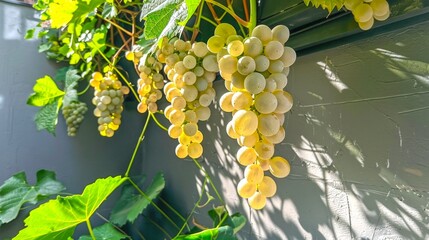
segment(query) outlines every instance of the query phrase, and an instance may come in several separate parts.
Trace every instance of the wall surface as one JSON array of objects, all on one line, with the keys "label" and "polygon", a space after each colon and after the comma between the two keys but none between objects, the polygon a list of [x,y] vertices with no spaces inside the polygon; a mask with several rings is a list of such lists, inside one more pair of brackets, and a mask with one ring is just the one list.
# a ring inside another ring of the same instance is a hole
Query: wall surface
[{"label": "wall surface", "polygon": [[[36,172],[40,169],[48,169],[56,172],[59,180],[64,183],[69,193],[81,193],[85,185],[92,183],[95,179],[110,176],[124,174],[135,145],[134,140],[138,138],[139,130],[143,124],[141,116],[135,113],[134,106],[128,106],[123,114],[124,123],[113,139],[108,139],[100,137],[97,131],[97,124],[90,111],[86,114],[86,119],[81,126],[80,133],[74,138],[67,137],[64,120],[60,117],[55,137],[46,132],[38,132],[33,121],[37,108],[26,105],[26,99],[31,92],[36,79],[48,75],[54,76],[58,66],[50,61],[46,60],[45,55],[37,52],[39,41],[27,41],[23,39],[26,29],[35,25],[35,12],[30,8],[0,2],[0,155],[0,184],[17,172],[25,171],[30,182],[34,184]],[[14,236],[22,226],[22,222],[26,214],[22,214],[15,221],[0,227],[0,239]],[[92,94],[91,90],[84,96],[88,101]],[[135,168],[139,168],[139,160]]]},{"label": "wall surface", "polygon": [[[291,69],[287,89],[294,97],[294,107],[285,119],[286,139],[276,147],[276,154],[286,157],[291,162],[292,171],[289,177],[277,180],[278,192],[261,212],[250,210],[245,200],[238,197],[235,189],[238,182],[243,176],[243,168],[233,159],[239,146],[225,134],[225,125],[231,118],[230,114],[222,113],[215,103],[210,121],[201,125],[205,134],[203,165],[212,177],[221,192],[231,212],[242,212],[250,221],[240,234],[242,239],[429,239],[429,138],[429,21],[327,50],[299,57]],[[198,197],[198,190],[203,178],[193,162],[175,158],[173,150],[177,143],[169,139],[163,131],[151,127],[143,153],[143,172],[153,174],[158,171],[164,171],[167,179],[167,197],[178,206],[190,210]],[[198,209],[195,219],[209,226],[205,209]],[[225,91],[221,81],[215,83],[218,97]]]}]

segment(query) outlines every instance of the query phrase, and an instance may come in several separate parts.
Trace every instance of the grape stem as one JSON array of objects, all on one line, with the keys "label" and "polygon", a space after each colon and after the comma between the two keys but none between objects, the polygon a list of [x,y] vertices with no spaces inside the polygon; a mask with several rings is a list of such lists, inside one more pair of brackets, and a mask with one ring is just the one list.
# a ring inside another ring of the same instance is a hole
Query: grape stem
[{"label": "grape stem", "polygon": [[[247,22],[238,16],[234,11],[220,3],[214,0],[206,0],[206,2],[210,3],[220,8],[229,14],[241,25],[247,28],[249,28],[249,22]],[[255,1],[257,0],[253,0],[251,1]],[[256,2],[255,3],[256,5]]]},{"label": "grape stem", "polygon": [[150,113],[150,115],[153,119],[154,121],[158,126],[160,128],[165,131],[168,131],[168,129],[160,123],[158,119],[157,119],[153,113]]},{"label": "grape stem", "polygon": [[216,12],[211,3],[210,3],[206,1],[206,3],[212,15],[214,20],[217,22],[216,26],[221,23],[220,20],[220,18],[218,17]]},{"label": "grape stem", "polygon": [[105,18],[99,14],[97,14],[97,18],[98,17],[111,24],[128,35],[131,37],[133,37],[133,34],[127,30],[123,28],[123,27],[119,25],[115,22],[110,20],[110,19]]},{"label": "grape stem", "polygon": [[217,189],[214,185],[214,184],[209,175],[201,165],[196,159],[192,158],[192,159],[198,168],[202,171],[204,175],[208,180],[210,185],[214,191],[219,200],[222,204],[223,205],[225,205],[225,203],[223,199],[220,195]]},{"label": "grape stem", "polygon": [[79,94],[79,96],[83,94],[90,88],[90,85],[89,82],[85,89],[80,92],[77,93],[78,96]]},{"label": "grape stem", "polygon": [[150,116],[148,113],[144,126],[140,135],[137,142],[133,152],[132,156],[128,165],[127,171],[125,173],[125,177],[128,177],[129,175],[129,173],[134,162],[136,154],[138,150],[140,145],[144,138],[144,135],[148,126],[150,120]]},{"label": "grape stem", "polygon": [[201,16],[201,20],[202,19],[206,21],[216,27],[218,24],[213,21],[210,19],[204,16]]},{"label": "grape stem", "polygon": [[96,240],[96,238],[94,234],[93,229],[92,227],[89,219],[86,219],[86,222],[88,230],[92,239],[95,240]]},{"label": "grape stem", "polygon": [[255,27],[257,23],[257,0],[249,0],[250,2],[250,19],[248,23],[249,36]]}]

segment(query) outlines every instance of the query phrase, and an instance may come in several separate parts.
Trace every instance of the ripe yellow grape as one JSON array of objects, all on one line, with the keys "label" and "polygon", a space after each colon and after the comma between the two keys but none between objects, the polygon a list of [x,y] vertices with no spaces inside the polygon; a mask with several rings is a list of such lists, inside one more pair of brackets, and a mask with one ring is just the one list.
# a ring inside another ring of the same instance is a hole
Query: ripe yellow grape
[{"label": "ripe yellow grape", "polygon": [[228,44],[233,41],[235,40],[239,40],[243,42],[243,37],[239,35],[230,35],[226,40],[226,44]]},{"label": "ripe yellow grape", "polygon": [[186,106],[186,102],[185,98],[184,98],[181,96],[176,96],[178,97],[174,97],[171,102],[171,106],[175,109],[177,110],[181,110],[185,108]]},{"label": "ripe yellow grape", "polygon": [[359,28],[363,30],[368,30],[372,28],[374,24],[374,18],[370,18],[370,20],[366,22],[358,22]]},{"label": "ripe yellow grape", "polygon": [[240,181],[237,186],[237,191],[240,197],[244,198],[248,198],[254,195],[257,189],[257,188],[256,184],[252,183],[249,183],[245,178],[241,180]]},{"label": "ripe yellow grape", "polygon": [[[207,47],[206,43],[202,42],[195,42],[192,46],[192,50],[196,57],[203,58],[209,51]],[[190,56],[189,54],[188,56]]]},{"label": "ripe yellow grape", "polygon": [[210,108],[201,106],[195,109],[195,112],[197,116],[198,120],[204,121],[208,120],[211,114]]},{"label": "ripe yellow grape", "polygon": [[378,20],[379,21],[383,21],[387,19],[390,15],[390,10],[384,15],[379,15],[381,16],[377,15],[374,15],[374,19]]},{"label": "ripe yellow grape", "polygon": [[275,182],[272,178],[268,176],[264,176],[262,181],[259,183],[257,187],[259,192],[266,197],[270,197],[274,196],[277,190],[277,186]]},{"label": "ripe yellow grape", "polygon": [[175,149],[175,153],[177,157],[182,159],[187,157],[188,155],[188,147],[186,145],[178,144]]},{"label": "ripe yellow grape", "polygon": [[264,136],[272,136],[278,132],[280,128],[280,122],[276,115],[274,114],[260,114],[258,117],[258,132]]},{"label": "ripe yellow grape", "polygon": [[269,160],[266,160],[260,159],[258,157],[257,162],[261,167],[264,171],[270,170],[269,169]]},{"label": "ripe yellow grape", "polygon": [[[182,62],[183,66],[187,69],[191,69],[195,68],[195,67],[197,63],[197,61],[195,57],[191,55],[187,55],[183,58]],[[181,71],[177,73],[184,75],[183,74],[185,73]],[[175,68],[176,72],[177,72],[177,71]],[[175,67],[176,68],[176,64]]]},{"label": "ripe yellow grape", "polygon": [[256,109],[259,113],[266,114],[272,113],[277,107],[277,99],[274,94],[273,94],[269,92],[262,92],[258,94],[257,94],[255,98],[255,102],[254,105]]},{"label": "ripe yellow grape", "polygon": [[178,74],[183,75],[187,70],[187,68],[185,66],[183,61],[179,61],[175,63],[174,68],[175,72]]},{"label": "ripe yellow grape", "polygon": [[262,140],[262,141],[257,142],[254,147],[255,150],[257,154],[258,158],[265,160],[271,159],[274,154],[274,145],[271,143]]},{"label": "ripe yellow grape", "polygon": [[173,110],[176,110],[170,105],[168,105],[164,110],[164,115],[168,120],[169,118],[169,116]]},{"label": "ripe yellow grape", "polygon": [[191,137],[188,136],[182,132],[183,133],[179,136],[178,140],[180,144],[188,146],[191,142]]},{"label": "ripe yellow grape", "polygon": [[182,81],[183,80],[185,84],[190,85],[194,84],[196,82],[197,78],[194,72],[190,71],[186,72],[182,77]]},{"label": "ripe yellow grape", "polygon": [[238,135],[243,136],[247,136],[251,135],[257,130],[258,126],[258,118],[256,114],[252,111],[248,110],[238,110],[234,115],[232,120],[233,122],[233,128]]},{"label": "ripe yellow grape", "polygon": [[235,57],[236,57],[240,56],[243,52],[244,50],[244,46],[242,41],[238,40],[235,40],[231,42],[227,45],[227,50],[229,54]]},{"label": "ripe yellow grape", "polygon": [[289,38],[290,34],[289,28],[284,25],[277,25],[271,30],[272,34],[272,39],[278,41],[283,45],[286,43]]},{"label": "ripe yellow grape", "polygon": [[356,21],[359,22],[366,22],[373,18],[373,11],[369,4],[363,3],[362,3],[356,7],[355,8],[352,12]]},{"label": "ripe yellow grape", "polygon": [[260,141],[259,140],[259,134],[255,131],[252,135],[246,136],[240,136],[237,140],[237,141],[241,147],[242,146],[248,147],[250,148],[255,146],[256,142]]},{"label": "ripe yellow grape", "polygon": [[182,129],[184,134],[190,137],[194,136],[197,133],[198,129],[198,125],[196,123],[192,123],[190,122],[188,123],[187,123],[183,125],[183,129]]},{"label": "ripe yellow grape", "polygon": [[178,126],[179,126],[184,122],[185,118],[185,114],[180,110],[178,110],[174,109],[174,111],[173,109],[169,115],[168,119],[170,120],[171,124]]},{"label": "ripe yellow grape", "polygon": [[158,108],[157,104],[154,102],[150,102],[148,105],[148,111],[152,113],[153,113],[157,112]]},{"label": "ripe yellow grape", "polygon": [[233,94],[231,101],[232,106],[237,110],[241,110],[243,109],[245,110],[250,109],[251,106],[253,102],[253,100],[252,96],[249,92],[245,91],[238,91]]},{"label": "ripe yellow grape", "polygon": [[362,3],[362,0],[345,0],[344,3],[345,8],[351,11],[352,11],[358,6]]},{"label": "ripe yellow grape", "polygon": [[284,46],[278,41],[271,41],[267,43],[264,49],[264,55],[267,56],[268,59],[273,60],[279,59],[283,54],[284,52]]},{"label": "ripe yellow grape", "polygon": [[195,123],[199,122],[198,121],[198,119],[196,114],[194,110],[188,110],[186,111],[185,112],[185,121]]},{"label": "ripe yellow grape", "polygon": [[203,91],[207,89],[209,84],[206,79],[202,78],[197,78],[197,80],[195,84],[194,85],[198,91],[202,92]]},{"label": "ripe yellow grape", "polygon": [[274,79],[276,83],[276,89],[281,90],[283,90],[286,86],[288,82],[288,80],[285,74],[281,73],[272,73],[268,78]]},{"label": "ripe yellow grape", "polygon": [[288,161],[284,158],[279,156],[276,156],[269,160],[270,169],[269,167],[269,169],[272,175],[278,178],[283,178],[289,175],[290,171],[290,165]]},{"label": "ripe yellow grape", "polygon": [[387,1],[385,0],[373,0],[370,4],[370,6],[373,10],[373,15],[376,16],[382,16],[388,13],[389,11],[389,5]]},{"label": "ripe yellow grape", "polygon": [[284,127],[281,126],[276,134],[275,134],[271,136],[263,136],[263,139],[274,144],[278,144],[282,142],[284,140],[285,136],[285,131]]},{"label": "ripe yellow grape", "polygon": [[264,172],[259,164],[251,164],[247,166],[246,166],[244,174],[246,180],[250,183],[259,184],[262,180],[264,176]]},{"label": "ripe yellow grape", "polygon": [[260,192],[256,191],[254,195],[252,195],[249,199],[248,197],[248,202],[250,207],[256,210],[259,210],[265,207],[266,203],[266,197],[262,194]]},{"label": "ripe yellow grape", "polygon": [[193,142],[188,145],[188,155],[192,158],[199,158],[202,154],[203,152],[203,148],[201,144],[196,142]]},{"label": "ripe yellow grape", "polygon": [[219,60],[218,65],[219,63],[219,68],[222,73],[231,74],[232,74],[237,71],[237,65],[238,61],[236,57],[229,55],[225,55]]},{"label": "ripe yellow grape", "polygon": [[272,32],[270,28],[267,26],[262,24],[257,26],[253,29],[253,30],[251,34],[252,37],[256,37],[262,41],[263,45],[265,45],[270,41],[272,40]]},{"label": "ripe yellow grape", "polygon": [[266,79],[266,85],[264,89],[264,91],[268,92],[272,92],[271,93],[277,89],[277,84],[273,77],[269,77],[267,78]]},{"label": "ripe yellow grape", "polygon": [[294,49],[290,47],[284,47],[284,51],[282,56],[279,59],[284,63],[284,67],[288,67],[292,65],[296,60],[296,53]]},{"label": "ripe yellow grape", "polygon": [[196,134],[193,136],[192,136],[191,140],[192,142],[201,143],[203,140],[203,136],[202,132],[198,130]]},{"label": "ripe yellow grape", "polygon": [[283,91],[278,91],[274,92],[275,97],[276,96],[278,103],[276,110],[273,112],[278,113],[285,113],[289,111],[292,108],[293,104],[293,99],[291,95],[287,92]]},{"label": "ripe yellow grape", "polygon": [[237,160],[241,165],[246,166],[247,166],[254,163],[256,161],[257,157],[255,150],[251,147],[247,147],[243,146],[237,152],[236,156]]},{"label": "ripe yellow grape", "polygon": [[235,109],[234,108],[232,104],[232,97],[234,94],[234,92],[225,92],[221,97],[219,101],[220,105],[220,107],[223,111],[227,112],[231,112]]},{"label": "ripe yellow grape", "polygon": [[229,36],[234,35],[238,34],[237,33],[235,29],[231,24],[225,23],[219,23],[221,24],[217,25],[214,31],[214,35],[217,35],[222,37],[226,40]]},{"label": "ripe yellow grape", "polygon": [[263,50],[263,45],[260,39],[255,37],[250,37],[244,40],[244,55],[252,57],[254,57],[254,58],[259,55],[262,54]]},{"label": "ripe yellow grape", "polygon": [[246,77],[244,81],[244,86],[246,90],[252,94],[257,94],[263,91],[264,88],[266,83],[265,78],[262,74],[257,72],[253,72],[247,76]]},{"label": "ripe yellow grape", "polygon": [[207,40],[207,47],[210,52],[215,53],[219,53],[224,46],[225,44],[225,38],[221,36],[217,35],[215,35],[211,37]]},{"label": "ripe yellow grape", "polygon": [[233,127],[233,123],[235,123],[231,120],[226,126],[226,131],[228,136],[233,139],[238,139],[236,138],[240,137],[235,131]]},{"label": "ripe yellow grape", "polygon": [[219,70],[219,69],[216,57],[215,55],[209,54],[203,58],[202,65],[204,69],[210,72],[218,72]]},{"label": "ripe yellow grape", "polygon": [[[146,104],[142,102],[140,102],[137,107],[138,112],[143,113],[145,113],[146,112],[148,107],[147,104]],[[93,114],[96,116],[98,115]]]},{"label": "ripe yellow grape", "polygon": [[264,55],[260,55],[255,58],[255,70],[259,72],[264,72],[268,70],[270,63],[269,59]]},{"label": "ripe yellow grape", "polygon": [[237,63],[237,70],[240,74],[245,75],[247,75],[255,71],[256,67],[256,65],[255,61],[252,57],[246,56],[242,56],[244,57],[240,57]]},{"label": "ripe yellow grape", "polygon": [[244,89],[244,82],[245,76],[239,73],[240,72],[235,72],[235,73],[231,75],[231,82],[232,86],[238,89]]},{"label": "ripe yellow grape", "polygon": [[171,138],[176,139],[182,134],[182,128],[179,126],[174,125],[170,125],[168,129],[168,134]]},{"label": "ripe yellow grape", "polygon": [[198,101],[201,106],[208,107],[211,103],[213,99],[210,95],[206,94],[201,94],[198,100]]},{"label": "ripe yellow grape", "polygon": [[181,95],[184,97],[187,102],[191,102],[195,100],[198,96],[198,91],[196,87],[192,85],[185,85],[187,86],[183,86],[180,91],[181,91]]}]

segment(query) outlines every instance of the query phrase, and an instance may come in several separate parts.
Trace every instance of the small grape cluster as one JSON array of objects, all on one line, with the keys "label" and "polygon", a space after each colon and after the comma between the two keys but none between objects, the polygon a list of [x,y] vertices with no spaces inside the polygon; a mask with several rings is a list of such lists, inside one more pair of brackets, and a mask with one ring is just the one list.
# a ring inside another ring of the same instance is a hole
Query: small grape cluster
[{"label": "small grape cluster", "polygon": [[368,30],[372,27],[374,23],[374,19],[379,21],[383,21],[387,19],[390,15],[389,3],[385,0],[345,0],[344,4],[345,8],[351,11],[354,16],[355,21],[358,23],[359,27],[363,30]]},{"label": "small grape cluster", "polygon": [[98,123],[99,125],[98,130],[101,136],[112,137],[114,133],[119,127],[121,123],[121,114],[123,110],[124,95],[129,93],[129,88],[126,86],[122,86],[122,84],[114,73],[110,72],[106,73],[104,77],[101,72],[94,72],[90,81],[90,85],[94,88],[94,96],[92,102],[96,107],[93,113],[98,119]]},{"label": "small grape cluster", "polygon": [[217,53],[220,73],[225,81],[225,86],[229,91],[222,95],[219,102],[222,110],[226,112],[232,112],[232,120],[226,125],[227,133],[231,138],[236,139],[241,148],[237,152],[236,158],[241,165],[246,166],[243,179],[238,183],[237,190],[240,196],[247,199],[250,206],[254,209],[262,209],[266,203],[266,198],[271,197],[276,193],[276,182],[270,177],[264,175],[264,171],[269,170],[273,176],[280,178],[286,177],[290,171],[290,166],[288,161],[282,157],[274,156],[275,149],[274,145],[282,142],[285,137],[285,131],[283,127],[284,119],[284,114],[290,110],[293,104],[291,95],[283,90],[287,84],[287,76],[289,72],[289,67],[296,61],[296,53],[292,48],[284,46],[289,37],[289,30],[286,26],[280,25],[271,29],[265,25],[260,25],[255,27],[248,38],[244,39],[237,36],[234,27],[222,22],[215,30],[214,36],[208,40],[208,47],[213,53]]},{"label": "small grape cluster", "polygon": [[62,113],[66,121],[67,126],[67,130],[68,136],[76,136],[76,134],[80,126],[80,125],[84,119],[84,115],[87,111],[88,109],[86,103],[75,100],[76,101],[71,101],[71,102],[62,106]]},{"label": "small grape cluster", "polygon": [[169,81],[164,87],[164,93],[170,105],[165,108],[164,114],[171,124],[168,130],[169,136],[174,139],[178,139],[179,143],[175,150],[176,156],[180,158],[185,158],[188,156],[192,158],[197,158],[201,156],[203,152],[203,148],[201,144],[204,136],[198,128],[198,122],[207,120],[211,114],[210,105],[213,101],[215,96],[215,91],[212,87],[212,82],[215,80],[218,67],[215,55],[209,53],[206,43],[200,42],[196,42],[192,44],[179,39],[169,41],[164,38],[161,48],[157,51],[156,56],[161,63],[165,63],[164,70]]}]

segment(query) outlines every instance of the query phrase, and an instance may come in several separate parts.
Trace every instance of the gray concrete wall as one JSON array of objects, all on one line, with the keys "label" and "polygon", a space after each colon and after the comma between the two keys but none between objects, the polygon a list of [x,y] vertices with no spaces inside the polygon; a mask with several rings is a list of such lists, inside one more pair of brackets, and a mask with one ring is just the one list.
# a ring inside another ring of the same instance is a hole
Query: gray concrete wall
[{"label": "gray concrete wall", "polygon": [[[221,112],[216,104],[213,108],[211,120],[200,125],[205,135],[203,165],[212,177],[227,203],[230,211],[244,213],[250,221],[239,236],[244,239],[429,239],[428,209],[429,197],[427,183],[429,179],[428,159],[429,85],[429,21],[342,46],[300,57],[290,71],[288,90],[295,97],[295,107],[287,116],[285,124],[287,135],[285,141],[276,147],[276,153],[290,159],[293,170],[288,178],[277,180],[278,192],[262,211],[251,211],[244,200],[238,197],[235,190],[236,185],[243,175],[243,169],[233,159],[239,145],[225,135],[224,126],[231,117]],[[97,178],[124,173],[142,125],[142,119],[130,105],[124,116],[124,123],[114,139],[100,138],[96,130],[96,122],[88,115],[77,138],[66,137],[64,122],[60,121],[55,138],[44,132],[36,132],[32,119],[37,109],[24,104],[36,79],[47,74],[53,75],[57,66],[46,60],[43,54],[37,54],[37,41],[23,41],[22,37],[27,27],[34,24],[34,13],[31,9],[0,3],[0,69],[2,85],[0,91],[0,183],[18,171],[26,171],[31,182],[37,170],[43,168],[56,171],[58,178],[66,184],[69,192],[81,192],[83,186]],[[186,214],[197,199],[202,175],[191,161],[176,159],[174,155],[175,140],[169,139],[165,132],[151,125],[141,151],[141,162],[137,161],[136,169],[152,177],[158,170],[165,173],[167,188],[162,197]],[[1,228],[0,239],[13,236],[22,225],[23,214],[18,220]],[[203,224],[209,225],[204,209],[198,209],[195,218]],[[221,82],[215,82],[218,98],[225,91]]]},{"label": "gray concrete wall", "polygon": [[[58,66],[45,58],[45,54],[38,54],[38,41],[27,41],[23,39],[26,29],[35,24],[35,12],[30,8],[0,2],[0,127],[0,182],[2,183],[13,174],[20,171],[25,171],[29,180],[34,183],[37,170],[44,169],[55,171],[58,179],[67,186],[67,192],[74,193],[80,193],[86,185],[98,178],[124,174],[136,142],[142,123],[142,117],[134,111],[134,106],[127,106],[123,116],[124,123],[113,139],[101,138],[98,133],[96,120],[89,111],[77,137],[71,138],[67,136],[65,124],[61,116],[58,125],[56,138],[46,132],[38,132],[33,121],[37,108],[26,105],[26,99],[31,92],[36,79],[48,75],[54,76]],[[0,239],[14,236],[23,225],[24,213],[15,221],[0,227]],[[92,94],[91,90],[84,96],[88,101]],[[135,165],[138,169],[139,160]],[[101,208],[108,208],[109,204]],[[99,218],[94,219],[99,222]]]},{"label": "gray concrete wall", "polygon": [[[250,210],[246,202],[238,196],[235,189],[238,182],[243,176],[243,169],[234,159],[238,146],[234,140],[229,139],[225,132],[225,125],[232,117],[220,111],[218,106],[214,106],[211,119],[201,125],[205,133],[203,165],[211,175],[226,201],[231,212],[242,212],[250,221],[240,234],[242,239],[429,239],[429,186],[429,150],[428,146],[429,126],[429,21],[420,24],[379,35],[331,49],[299,57],[291,69],[287,90],[294,96],[295,106],[285,119],[286,139],[276,147],[276,153],[290,160],[293,170],[288,178],[277,180],[278,188],[277,195],[270,199],[265,209],[261,211]],[[170,140],[162,130],[151,127],[143,154],[143,172],[152,173],[163,170],[167,178],[167,192],[178,206],[189,210],[198,197],[198,190],[201,183],[201,174],[192,162],[175,159],[173,151],[177,141]],[[200,209],[195,217],[208,225],[209,221],[205,216],[205,209]],[[225,92],[222,82],[215,82],[218,98]]]}]

